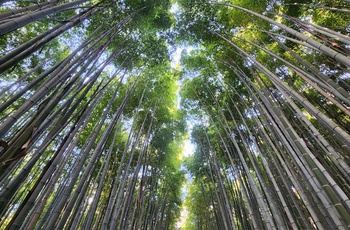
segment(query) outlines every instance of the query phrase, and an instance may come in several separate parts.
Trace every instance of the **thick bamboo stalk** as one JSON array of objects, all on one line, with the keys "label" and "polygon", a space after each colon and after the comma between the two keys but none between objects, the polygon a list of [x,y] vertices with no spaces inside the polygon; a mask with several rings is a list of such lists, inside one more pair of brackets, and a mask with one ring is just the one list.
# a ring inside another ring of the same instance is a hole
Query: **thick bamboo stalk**
[{"label": "thick bamboo stalk", "polygon": [[210,4],[216,4],[223,5],[234,8],[258,17],[284,30],[303,41],[311,45],[318,50],[322,52],[330,57],[335,59],[344,64],[348,66],[350,66],[350,58],[338,52],[319,42],[293,29],[285,25],[267,17],[263,15],[242,7],[236,5],[224,3],[220,3],[210,2]]},{"label": "thick bamboo stalk", "polygon": [[0,36],[8,33],[32,22],[34,22],[48,15],[57,13],[69,9],[70,7],[78,5],[83,3],[87,1],[88,0],[79,0],[75,1],[66,3],[46,9],[40,10],[41,11],[26,14],[18,18],[12,19],[12,20],[2,24],[0,24]]},{"label": "thick bamboo stalk", "polygon": [[9,10],[5,12],[0,14],[0,20],[4,20],[9,17],[16,16],[21,13],[28,11],[31,11],[44,8],[50,5],[52,5],[58,2],[58,0],[51,0],[51,1],[39,3],[34,5],[32,5],[25,7],[14,9],[9,9]]}]

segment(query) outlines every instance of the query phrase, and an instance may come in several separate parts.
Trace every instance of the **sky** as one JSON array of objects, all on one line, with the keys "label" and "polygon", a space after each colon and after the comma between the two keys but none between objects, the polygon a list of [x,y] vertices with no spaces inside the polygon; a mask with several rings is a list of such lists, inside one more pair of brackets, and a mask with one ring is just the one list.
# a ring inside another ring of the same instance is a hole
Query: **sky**
[{"label": "sky", "polygon": [[[194,48],[192,47],[176,47],[175,51],[176,52],[172,53],[171,60],[171,67],[174,68],[180,68],[181,70],[180,60],[182,51],[185,49],[189,52]],[[187,157],[193,154],[195,150],[195,146],[191,143],[190,139],[186,139],[184,142],[182,157]],[[181,228],[184,224],[186,220],[188,215],[188,211],[185,206],[182,206],[180,217],[176,224],[176,229],[181,229]],[[191,175],[188,173],[186,173],[186,178],[187,182],[183,184],[182,191],[182,199],[184,200],[186,197],[188,193],[188,188],[187,183],[191,183]],[[171,8],[171,13],[176,14],[179,12],[179,8],[177,3],[174,3]],[[188,131],[189,132],[187,136],[190,137],[190,136],[193,126],[190,121],[187,121]],[[181,99],[179,92],[177,94],[177,99],[178,107],[180,107],[180,103]],[[181,81],[178,81],[179,87],[180,89],[181,85]],[[181,167],[182,169],[186,169],[182,166]]]}]

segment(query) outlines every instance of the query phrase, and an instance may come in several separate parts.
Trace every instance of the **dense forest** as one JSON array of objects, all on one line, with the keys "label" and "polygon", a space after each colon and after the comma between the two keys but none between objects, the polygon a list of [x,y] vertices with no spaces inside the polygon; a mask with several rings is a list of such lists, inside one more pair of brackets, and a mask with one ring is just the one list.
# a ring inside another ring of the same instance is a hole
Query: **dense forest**
[{"label": "dense forest", "polygon": [[[0,0],[0,229],[174,229],[191,230],[350,229],[350,2],[345,0],[78,0]],[[192,152],[188,150],[189,142],[193,148]]]}]

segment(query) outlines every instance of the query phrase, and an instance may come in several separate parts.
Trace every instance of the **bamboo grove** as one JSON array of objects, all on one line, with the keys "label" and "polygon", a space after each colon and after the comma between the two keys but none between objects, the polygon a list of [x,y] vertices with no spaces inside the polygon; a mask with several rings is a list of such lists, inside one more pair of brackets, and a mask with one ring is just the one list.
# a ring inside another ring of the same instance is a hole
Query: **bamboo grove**
[{"label": "bamboo grove", "polygon": [[349,5],[341,1],[221,1],[213,2],[193,1],[189,3],[182,1],[183,7],[190,10],[184,11],[182,18],[186,31],[179,31],[193,43],[200,42],[200,46],[181,58],[189,78],[184,81],[182,92],[183,106],[198,120],[192,131],[192,138],[197,146],[196,153],[185,162],[194,177],[189,189],[187,205],[190,214],[185,229],[350,229],[349,182],[349,76]]},{"label": "bamboo grove", "polygon": [[[241,0],[214,1],[198,0],[163,1],[159,0],[131,0],[21,1],[1,0],[0,12],[0,229],[254,229],[350,229],[350,223],[350,15],[350,2],[338,0],[259,0],[255,1]],[[187,132],[191,132],[191,140],[196,147],[193,155],[182,157],[183,145]],[[176,47],[182,47],[181,62],[175,67],[170,61]]]},{"label": "bamboo grove", "polygon": [[149,7],[141,1],[117,2],[92,2],[79,0],[71,2],[44,2],[33,5],[26,3],[10,3],[9,7],[18,4],[19,10],[4,10],[1,28],[3,51],[0,67],[4,81],[2,92],[1,119],[1,196],[0,194],[1,229],[130,229],[168,229],[175,223],[180,207],[181,184],[184,179],[183,172],[179,171],[178,153],[182,151],[180,143],[185,129],[182,112],[176,110],[177,73],[170,70],[165,36],[172,19],[168,11],[170,3],[154,2]]}]

